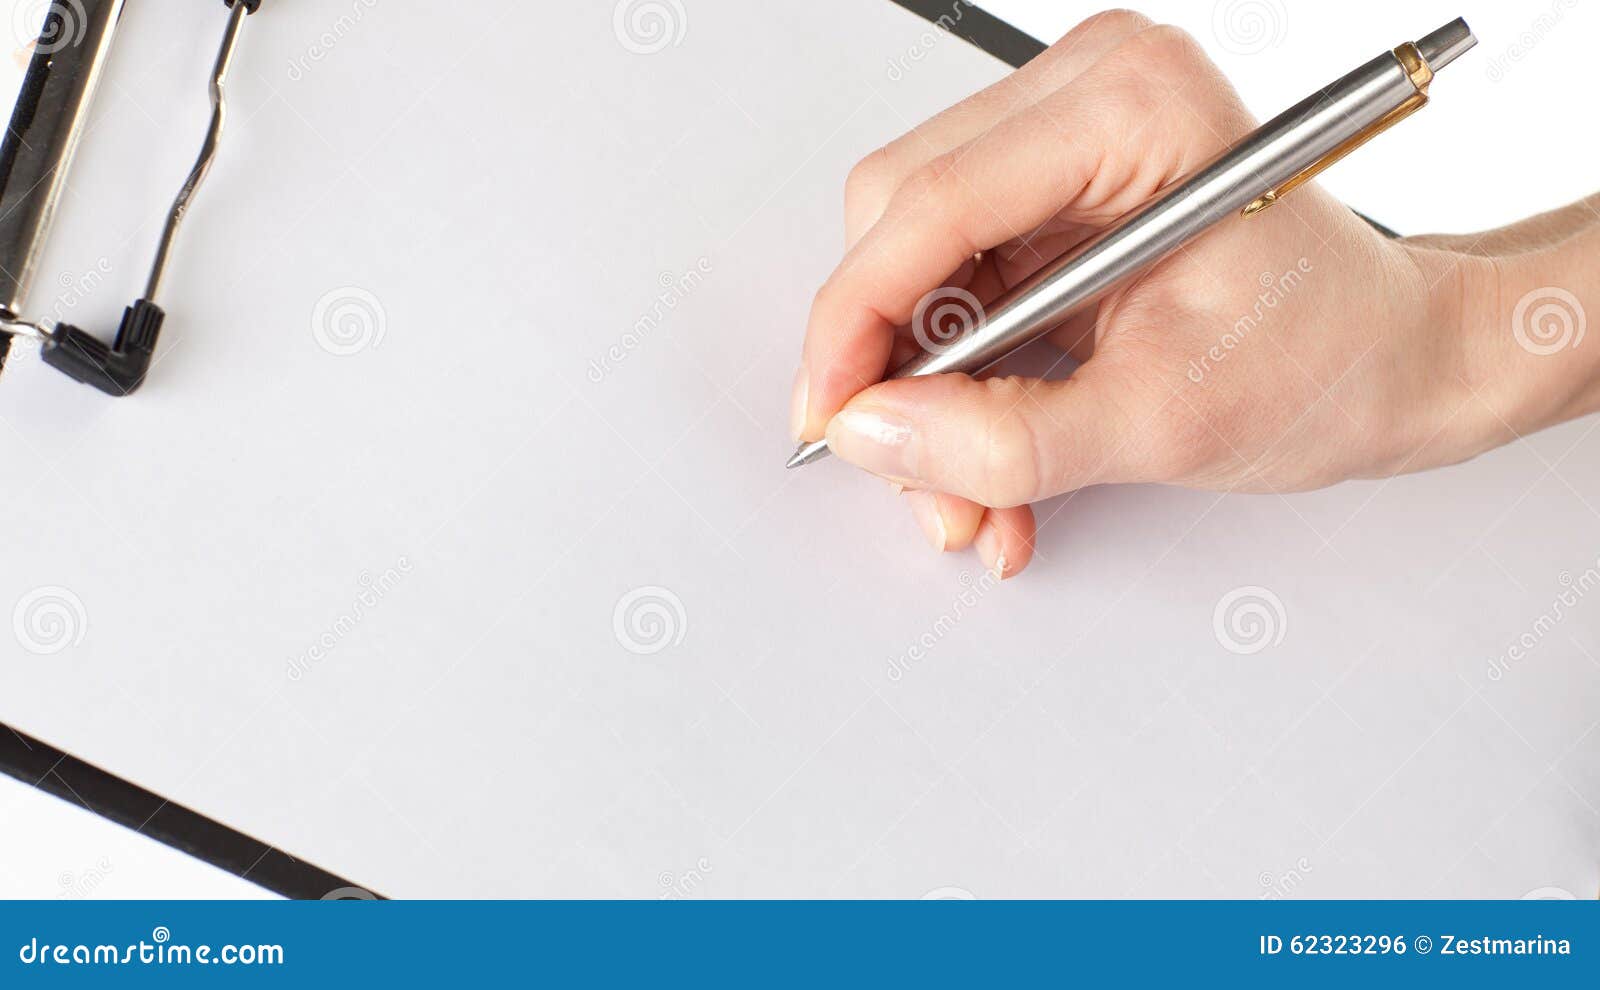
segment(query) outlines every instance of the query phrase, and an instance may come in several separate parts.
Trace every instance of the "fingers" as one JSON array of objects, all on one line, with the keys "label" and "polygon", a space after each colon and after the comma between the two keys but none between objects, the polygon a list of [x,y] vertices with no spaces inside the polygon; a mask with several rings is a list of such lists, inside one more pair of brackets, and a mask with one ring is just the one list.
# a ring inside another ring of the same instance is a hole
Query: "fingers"
[{"label": "fingers", "polygon": [[994,572],[1003,580],[1020,572],[1032,558],[1036,532],[1035,518],[1030,507],[1020,506],[998,509],[988,509],[967,499],[945,493],[913,492],[906,495],[914,516],[932,546],[942,552],[960,551],[974,545],[986,569]]},{"label": "fingers", "polygon": [[881,215],[894,192],[909,175],[930,160],[973,139],[1024,106],[1065,85],[1125,39],[1153,25],[1149,18],[1129,10],[1109,10],[1091,16],[1046,50],[1009,76],[947,109],[862,160],[849,174],[845,188],[846,245],[852,245]]},{"label": "fingers", "polygon": [[1036,523],[1032,509],[1027,505],[987,510],[975,538],[976,549],[986,569],[998,575],[1001,580],[1014,576],[1027,566],[1032,559],[1036,533]]},{"label": "fingers", "polygon": [[1130,381],[1110,361],[1097,358],[1082,366],[1071,378],[1058,382],[1012,378],[976,380],[960,375],[941,375],[889,381],[869,388],[851,400],[829,424],[826,435],[834,454],[866,470],[915,489],[947,492],[993,508],[1017,506],[1096,483],[1148,480],[1158,472],[1144,438],[1125,406]]},{"label": "fingers", "polygon": [[977,533],[985,511],[984,507],[963,498],[943,493],[918,491],[906,495],[914,516],[931,546],[938,551],[960,551],[970,546]]},{"label": "fingers", "polygon": [[[880,218],[857,243],[815,297],[809,320],[793,429],[799,439],[816,439],[849,396],[883,377],[895,326],[910,321],[917,302],[976,252],[1012,240],[1056,217],[1103,220],[1137,204],[1171,177],[1190,148],[1169,133],[1157,141],[1147,135],[1136,145],[1133,134],[1146,128],[1163,135],[1162,115],[1178,117],[1190,128],[1195,123],[1151,83],[1145,62],[1163,63],[1155,46],[1177,45],[1168,29],[1154,28],[1142,32],[1087,69],[1078,81],[992,128],[967,145],[933,159],[900,184]],[[1115,150],[1116,167],[1107,167],[1108,149]]]}]

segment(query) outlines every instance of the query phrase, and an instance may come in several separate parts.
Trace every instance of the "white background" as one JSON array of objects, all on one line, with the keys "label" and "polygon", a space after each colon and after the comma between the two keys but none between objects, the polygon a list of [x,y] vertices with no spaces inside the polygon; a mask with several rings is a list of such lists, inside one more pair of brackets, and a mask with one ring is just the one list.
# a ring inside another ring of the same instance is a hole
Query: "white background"
[{"label": "white background", "polygon": [[[1412,144],[1381,140],[1340,165],[1323,181],[1353,206],[1404,232],[1480,229],[1555,207],[1592,192],[1597,143],[1590,106],[1596,87],[1590,46],[1600,37],[1600,9],[1577,0],[1508,3],[1477,0],[1329,4],[1274,0],[1142,3],[1141,11],[1190,29],[1232,78],[1257,116],[1267,116],[1303,95],[1275,82],[1292,67],[1297,79],[1308,66],[1330,79],[1374,54],[1458,15],[1466,16],[1480,38],[1480,47],[1441,78],[1434,91],[1435,104],[1403,126],[1413,134],[1424,134],[1435,155],[1419,162]],[[7,778],[0,778],[0,834],[9,853],[0,858],[0,895],[19,897],[261,897],[260,889]],[[1044,40],[1054,40],[1094,7],[1052,0],[988,0],[987,9]],[[16,58],[0,63],[0,91],[11,92],[20,74]]]}]

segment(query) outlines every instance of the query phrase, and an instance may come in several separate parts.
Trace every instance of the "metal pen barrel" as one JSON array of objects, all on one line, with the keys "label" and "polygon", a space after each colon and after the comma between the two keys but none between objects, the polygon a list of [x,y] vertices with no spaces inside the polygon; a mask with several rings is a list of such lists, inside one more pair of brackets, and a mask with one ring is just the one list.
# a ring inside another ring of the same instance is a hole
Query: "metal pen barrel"
[{"label": "metal pen barrel", "polygon": [[[1232,213],[1237,213],[1349,146],[1420,95],[1413,73],[1395,52],[1385,52],[1276,116],[1188,178],[1012,288],[987,307],[984,319],[959,337],[908,362],[889,377],[902,378],[953,372],[975,374],[1039,337],[1128,278],[1141,273]],[[1475,43],[1464,21],[1455,20],[1415,44],[1427,70],[1441,68]],[[795,468],[827,454],[826,440],[802,445],[788,463]]]}]

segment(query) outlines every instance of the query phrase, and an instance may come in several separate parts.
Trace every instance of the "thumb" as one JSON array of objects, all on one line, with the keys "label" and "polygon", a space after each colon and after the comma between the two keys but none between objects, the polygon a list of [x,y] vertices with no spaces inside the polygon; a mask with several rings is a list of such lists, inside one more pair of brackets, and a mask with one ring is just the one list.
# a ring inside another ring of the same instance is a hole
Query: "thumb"
[{"label": "thumb", "polygon": [[1009,377],[978,380],[957,373],[886,381],[860,392],[829,422],[826,435],[833,453],[856,466],[910,487],[956,494],[993,508],[1021,505],[1096,483],[1144,480],[1123,414],[1109,396],[1115,383],[1090,360],[1069,379],[1057,381]]}]

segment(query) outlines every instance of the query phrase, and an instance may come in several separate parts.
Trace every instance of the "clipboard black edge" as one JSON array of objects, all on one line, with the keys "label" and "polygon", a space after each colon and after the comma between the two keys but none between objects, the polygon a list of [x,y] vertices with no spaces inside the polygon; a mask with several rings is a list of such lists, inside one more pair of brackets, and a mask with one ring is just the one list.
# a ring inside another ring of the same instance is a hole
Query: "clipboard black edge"
[{"label": "clipboard black edge", "polygon": [[1046,49],[1046,44],[991,14],[967,0],[892,0],[899,6],[926,19],[937,27],[956,35],[1014,68],[1018,68]]},{"label": "clipboard black edge", "polygon": [[281,895],[293,899],[383,899],[378,895],[334,874],[251,837],[0,723],[0,770],[24,783]]}]

